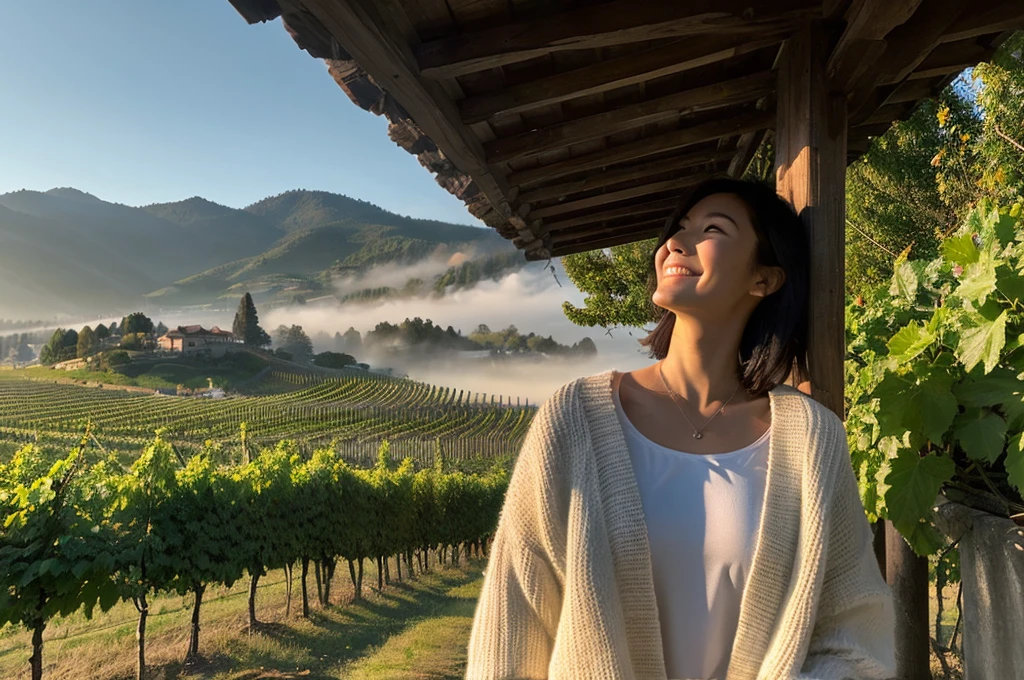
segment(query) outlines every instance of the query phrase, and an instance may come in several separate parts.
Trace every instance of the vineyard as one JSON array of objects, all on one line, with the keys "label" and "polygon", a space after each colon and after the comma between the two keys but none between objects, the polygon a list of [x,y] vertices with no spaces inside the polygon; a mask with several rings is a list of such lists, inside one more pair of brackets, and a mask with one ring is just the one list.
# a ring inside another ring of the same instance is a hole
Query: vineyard
[{"label": "vineyard", "polygon": [[146,630],[150,597],[160,593],[189,594],[193,607],[186,658],[199,658],[203,595],[212,584],[228,587],[248,576],[250,631],[258,627],[255,604],[259,580],[271,569],[285,569],[290,585],[293,566],[301,568],[301,616],[308,617],[313,592],[322,607],[331,603],[330,589],[339,562],[346,562],[356,600],[362,599],[364,560],[376,560],[378,591],[390,580],[388,563],[395,563],[399,581],[404,563],[407,576],[431,570],[431,563],[459,563],[460,555],[482,554],[496,525],[509,475],[500,465],[480,476],[447,471],[442,457],[431,467],[415,471],[410,457],[391,467],[388,442],[382,442],[374,467],[360,470],[341,460],[332,448],[318,449],[305,458],[288,439],[254,453],[252,460],[233,465],[216,465],[209,445],[185,461],[158,432],[129,467],[115,457],[88,450],[95,441],[87,429],[71,453],[49,466],[35,444],[21,446],[8,464],[0,464],[0,515],[3,519],[0,553],[0,624],[22,625],[32,632],[31,677],[38,680],[43,674],[43,633],[50,621],[82,610],[89,619],[97,606],[105,612],[118,601],[132,602],[138,613],[136,678],[146,677]]},{"label": "vineyard", "polygon": [[43,442],[67,448],[76,442],[88,422],[100,447],[139,452],[160,428],[166,441],[184,453],[197,451],[209,441],[218,444],[238,443],[243,422],[247,442],[253,446],[270,445],[284,438],[295,440],[304,454],[333,442],[334,448],[345,460],[359,464],[373,463],[381,440],[389,440],[392,453],[400,458],[410,457],[421,466],[431,464],[436,451],[450,459],[515,455],[536,409],[508,398],[475,393],[363,372],[337,377],[274,370],[247,395],[218,399],[170,396],[26,379],[0,372],[0,440],[12,443]]}]

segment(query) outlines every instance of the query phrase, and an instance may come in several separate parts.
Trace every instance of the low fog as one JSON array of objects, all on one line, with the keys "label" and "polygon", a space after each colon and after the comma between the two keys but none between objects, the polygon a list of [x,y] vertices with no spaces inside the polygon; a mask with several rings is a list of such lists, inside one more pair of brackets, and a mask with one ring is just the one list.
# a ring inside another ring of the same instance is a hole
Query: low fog
[{"label": "low fog", "polygon": [[[279,325],[298,324],[316,342],[316,334],[322,331],[331,336],[354,326],[363,336],[381,322],[400,323],[407,318],[420,317],[442,327],[452,326],[467,335],[484,323],[493,331],[515,325],[520,333],[550,336],[563,345],[571,345],[589,336],[598,348],[597,356],[584,360],[569,360],[540,357],[509,361],[472,360],[415,362],[399,357],[356,356],[374,366],[389,365],[400,375],[406,373],[413,379],[475,392],[526,398],[532,403],[542,402],[561,385],[575,378],[612,369],[627,371],[652,363],[636,341],[645,334],[641,330],[620,328],[607,335],[603,328],[577,327],[566,319],[560,307],[565,300],[582,307],[584,294],[575,288],[558,261],[553,261],[556,269],[553,275],[543,262],[530,263],[525,268],[498,281],[485,281],[471,289],[450,293],[440,299],[405,299],[372,304],[312,305],[279,308],[260,314],[261,325],[270,332]],[[391,267],[393,275],[403,281],[416,275],[417,267]],[[317,351],[334,348],[330,347],[316,346]]]}]

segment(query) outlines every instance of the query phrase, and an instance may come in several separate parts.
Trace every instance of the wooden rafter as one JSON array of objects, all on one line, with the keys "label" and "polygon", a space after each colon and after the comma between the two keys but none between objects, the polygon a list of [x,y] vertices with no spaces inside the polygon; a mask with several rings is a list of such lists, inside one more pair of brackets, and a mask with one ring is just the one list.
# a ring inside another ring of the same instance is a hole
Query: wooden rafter
[{"label": "wooden rafter", "polygon": [[364,0],[302,0],[303,4],[331,33],[359,63],[373,79],[401,104],[426,134],[460,170],[472,178],[497,212],[524,237],[532,236],[524,220],[513,208],[507,199],[508,188],[503,179],[491,173],[484,160],[483,148],[478,138],[465,126],[460,123],[457,110],[450,98],[439,84],[420,77],[408,42],[391,34],[391,30],[376,12],[375,5]]},{"label": "wooden rafter", "polygon": [[659,236],[662,228],[658,223],[652,222],[653,226],[645,227],[637,224],[638,228],[603,238],[593,238],[583,239],[562,243],[552,247],[551,252],[552,257],[557,257],[579,252],[622,245]]},{"label": "wooden rafter", "polygon": [[523,192],[519,196],[520,201],[531,203],[568,196],[626,182],[656,177],[663,174],[692,167],[710,165],[732,158],[734,151],[715,149],[681,156],[675,156],[623,169],[592,173],[581,179],[555,184],[549,184]]},{"label": "wooden rafter", "polygon": [[577,228],[563,229],[551,232],[551,244],[563,244],[567,242],[576,241],[596,237],[607,237],[614,233],[639,228],[652,230],[657,227],[663,228],[666,216],[652,216],[639,221],[634,220],[625,225],[591,225]]},{"label": "wooden rafter", "polygon": [[692,36],[711,33],[743,33],[751,35],[791,25],[794,19],[807,19],[820,12],[820,7],[810,0],[761,0],[695,0],[688,2],[664,2],[657,0],[619,0],[605,4],[576,9],[535,20],[504,25],[473,33],[463,34],[425,43],[416,48],[416,56],[422,73],[427,77],[440,78],[453,77],[522,61],[557,51],[599,48],[662,38]]},{"label": "wooden rafter", "polygon": [[569,159],[561,162],[513,173],[509,177],[509,183],[518,186],[529,184],[586,170],[590,170],[632,160],[653,154],[769,127],[773,118],[772,114],[758,111],[749,111],[730,118],[705,123],[646,138],[627,144]]},{"label": "wooden rafter", "polygon": [[918,8],[922,0],[853,0],[844,15],[846,26],[830,55],[826,69],[830,85],[836,91],[849,92],[880,57],[886,49],[885,37],[893,28],[906,22]]},{"label": "wooden rafter", "polygon": [[532,218],[543,218],[577,211],[657,193],[676,190],[694,185],[704,178],[704,175],[693,175],[681,178],[648,183],[626,189],[600,194],[586,198],[552,205],[534,210],[530,213]]},{"label": "wooden rafter", "polygon": [[668,213],[678,202],[678,197],[674,197],[638,204],[633,204],[617,208],[575,217],[559,221],[546,220],[538,235],[542,237],[547,234],[579,227],[588,226],[592,228],[597,224],[603,225],[599,228],[608,228],[607,224],[612,221],[649,213]]},{"label": "wooden rafter", "polygon": [[488,163],[497,163],[538,154],[550,150],[593,139],[598,139],[620,132],[699,111],[736,105],[755,101],[774,90],[774,74],[764,72],[713,83],[596,114],[579,118],[548,127],[493,141],[484,145]]},{"label": "wooden rafter", "polygon": [[468,97],[459,104],[462,120],[467,123],[481,122],[498,113],[514,113],[600,93],[728,60],[781,42],[785,34],[782,29],[773,33],[754,36],[718,34],[696,36],[667,45],[661,45],[647,50],[505,88],[493,93]]},{"label": "wooden rafter", "polygon": [[735,152],[730,162],[727,173],[730,177],[740,177],[745,173],[758,149],[763,141],[768,130],[756,130],[758,131],[748,132],[741,135]]},{"label": "wooden rafter", "polygon": [[957,73],[990,57],[994,50],[988,46],[979,44],[974,37],[955,42],[943,44],[922,60],[915,70],[907,76],[907,80],[925,79]]},{"label": "wooden rafter", "polygon": [[1024,3],[1007,2],[1002,0],[988,0],[987,2],[971,3],[957,19],[952,28],[941,36],[941,42],[952,42],[980,36],[1009,31],[1024,29]]}]

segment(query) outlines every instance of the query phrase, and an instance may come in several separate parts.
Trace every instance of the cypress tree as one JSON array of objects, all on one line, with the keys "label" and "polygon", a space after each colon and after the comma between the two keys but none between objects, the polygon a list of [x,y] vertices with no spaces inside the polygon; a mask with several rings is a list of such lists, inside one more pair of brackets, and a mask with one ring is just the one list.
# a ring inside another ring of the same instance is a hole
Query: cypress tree
[{"label": "cypress tree", "polygon": [[236,338],[241,339],[246,345],[260,347],[271,345],[271,338],[259,325],[257,311],[249,292],[246,292],[241,300],[233,322],[232,331]]}]

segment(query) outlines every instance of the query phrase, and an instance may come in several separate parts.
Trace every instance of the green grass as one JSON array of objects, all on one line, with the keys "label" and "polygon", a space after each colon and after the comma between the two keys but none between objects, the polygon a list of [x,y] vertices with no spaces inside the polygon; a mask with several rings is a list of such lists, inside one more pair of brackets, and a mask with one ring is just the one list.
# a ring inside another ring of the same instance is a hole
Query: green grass
[{"label": "green grass", "polygon": [[152,360],[142,357],[114,370],[97,371],[85,369],[66,371],[58,371],[45,366],[37,366],[5,372],[6,377],[22,377],[45,380],[59,379],[102,383],[111,385],[132,386],[153,389],[175,389],[178,383],[190,388],[204,388],[208,386],[207,378],[212,379],[215,386],[229,388],[252,377],[269,364],[254,354],[239,352],[222,358],[203,361],[183,358],[171,358]]},{"label": "green grass", "polygon": [[[340,565],[332,587],[332,606],[322,609],[312,604],[309,620],[298,617],[302,602],[297,569],[295,573],[291,617],[284,617],[285,595],[283,572],[279,570],[261,580],[257,602],[257,616],[265,624],[253,636],[248,633],[246,613],[248,579],[227,588],[212,589],[203,600],[200,643],[202,660],[188,667],[183,664],[191,612],[191,597],[163,596],[153,599],[147,627],[147,659],[151,678],[207,678],[214,680],[299,677],[312,679],[355,678],[362,680],[401,678],[462,678],[472,616],[482,582],[482,559],[457,567],[434,567],[432,572],[390,584],[377,593],[375,566],[368,561],[364,577],[364,601],[352,602],[352,588],[345,565]],[[44,677],[101,680],[126,680],[134,676],[136,611],[130,604],[122,603],[89,621],[80,613],[50,624],[44,635]],[[0,629],[0,678],[14,678],[26,675],[30,652],[30,633],[10,626]],[[311,600],[315,601],[315,579],[309,576]]]}]

